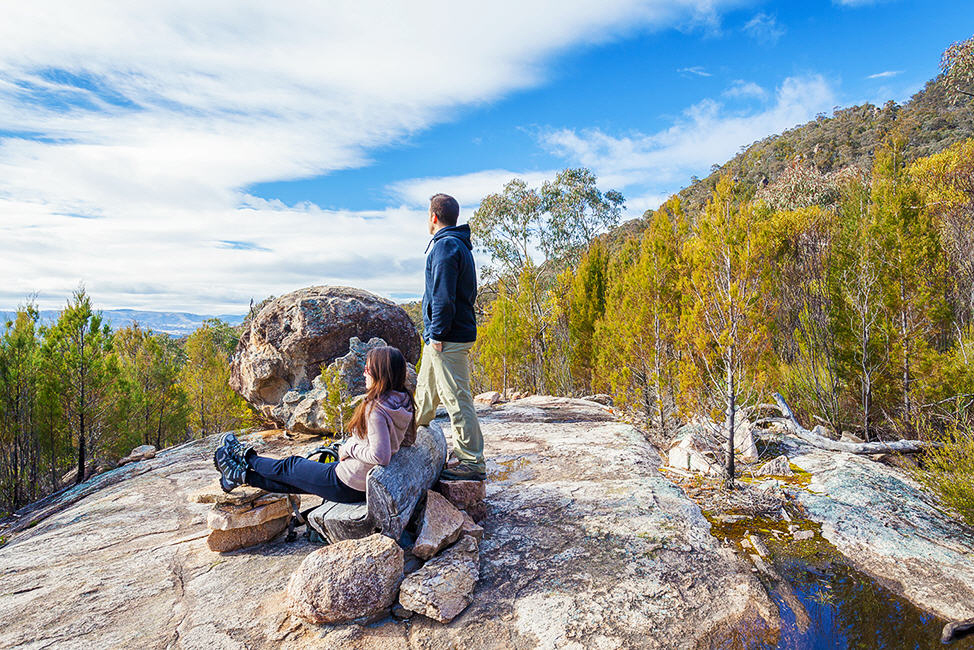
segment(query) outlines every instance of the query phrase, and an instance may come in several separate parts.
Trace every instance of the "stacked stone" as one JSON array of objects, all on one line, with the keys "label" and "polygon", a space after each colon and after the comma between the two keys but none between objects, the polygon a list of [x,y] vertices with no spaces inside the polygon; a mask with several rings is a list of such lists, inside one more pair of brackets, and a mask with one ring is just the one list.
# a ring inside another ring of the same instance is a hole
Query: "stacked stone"
[{"label": "stacked stone", "polygon": [[404,550],[394,541],[379,534],[362,539],[345,540],[325,547],[310,554],[291,578],[288,588],[291,611],[313,623],[332,623],[351,620],[364,620],[388,614],[391,605],[393,615],[403,619],[419,613],[443,623],[451,621],[472,602],[474,589],[479,578],[479,544],[484,532],[469,513],[458,509],[451,500],[485,513],[483,483],[476,481],[440,482],[437,491],[428,490],[422,511],[416,521],[416,539],[411,549]]},{"label": "stacked stone", "polygon": [[[440,480],[434,488],[448,501],[468,518],[477,523],[482,522],[487,516],[486,492],[485,481],[464,480],[452,481]],[[478,540],[482,538],[483,529],[478,526],[479,532],[474,533]]]},{"label": "stacked stone", "polygon": [[[215,485],[192,496],[192,500],[199,503],[213,503],[213,507],[207,514],[207,524],[211,532],[207,538],[207,544],[211,551],[225,552],[256,545],[270,541],[285,529],[292,512],[292,507],[287,495],[267,492],[250,486],[242,486],[229,493],[224,493],[216,483]],[[290,495],[297,507],[301,503],[297,495]]]}]

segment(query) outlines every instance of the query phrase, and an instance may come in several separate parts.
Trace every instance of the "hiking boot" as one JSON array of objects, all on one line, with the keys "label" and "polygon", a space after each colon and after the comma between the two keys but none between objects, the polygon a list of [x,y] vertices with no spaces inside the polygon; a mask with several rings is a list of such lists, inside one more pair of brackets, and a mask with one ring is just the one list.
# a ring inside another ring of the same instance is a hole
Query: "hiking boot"
[{"label": "hiking boot", "polygon": [[229,454],[233,458],[240,464],[246,467],[246,458],[248,453],[254,449],[250,446],[244,446],[231,431],[222,435],[221,440],[221,447],[225,449]]},{"label": "hiking boot", "polygon": [[245,483],[246,465],[239,462],[237,458],[231,454],[226,445],[222,445],[215,450],[214,457],[214,465],[221,475],[220,480],[220,484],[223,491],[229,493],[235,488]]},{"label": "hiking boot", "polygon": [[442,471],[439,477],[440,480],[459,481],[463,480],[478,481],[485,481],[487,477],[486,473],[464,463],[461,463],[454,467],[447,468]]}]

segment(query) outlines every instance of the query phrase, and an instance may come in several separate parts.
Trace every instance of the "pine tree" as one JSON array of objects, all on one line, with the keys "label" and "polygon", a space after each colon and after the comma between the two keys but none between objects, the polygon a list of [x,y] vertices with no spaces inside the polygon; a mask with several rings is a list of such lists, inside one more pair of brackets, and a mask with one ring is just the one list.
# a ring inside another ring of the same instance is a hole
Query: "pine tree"
[{"label": "pine tree", "polygon": [[882,246],[883,300],[892,320],[890,326],[894,334],[892,351],[900,373],[901,414],[902,424],[909,430],[915,430],[918,404],[914,385],[916,364],[929,350],[947,318],[948,308],[945,298],[945,290],[949,283],[945,258],[937,229],[930,211],[922,210],[919,194],[907,175],[902,151],[903,141],[895,139],[878,151],[872,177],[871,206]]},{"label": "pine tree", "polygon": [[105,423],[114,405],[112,395],[117,369],[110,356],[112,341],[110,326],[104,322],[100,313],[92,310],[90,299],[82,287],[73,293],[72,300],[60,314],[56,323],[44,333],[44,344],[42,350],[42,362],[47,364],[49,376],[61,376],[61,384],[58,389],[71,434],[76,443],[77,457],[77,475],[75,480],[78,484],[85,479],[87,460],[96,457]]},{"label": "pine tree", "polygon": [[681,319],[681,338],[689,354],[681,373],[691,404],[698,399],[713,414],[722,411],[725,419],[722,432],[725,442],[726,485],[732,488],[734,479],[734,435],[739,411],[753,400],[759,387],[764,383],[769,364],[765,361],[770,351],[771,298],[768,285],[769,266],[763,256],[762,217],[752,205],[744,203],[735,193],[734,183],[726,176],[720,179],[702,217],[695,225],[695,236],[687,241],[683,251],[689,267],[682,286],[687,300]]},{"label": "pine tree", "polygon": [[674,383],[679,355],[677,341],[680,313],[679,279],[683,264],[681,248],[688,235],[688,228],[679,199],[674,198],[653,213],[649,226],[633,251],[620,251],[620,263],[610,266],[610,277],[604,312],[594,331],[598,349],[596,366],[599,379],[610,386],[621,404],[641,405],[648,420],[654,422],[661,432],[669,431],[675,399]]}]

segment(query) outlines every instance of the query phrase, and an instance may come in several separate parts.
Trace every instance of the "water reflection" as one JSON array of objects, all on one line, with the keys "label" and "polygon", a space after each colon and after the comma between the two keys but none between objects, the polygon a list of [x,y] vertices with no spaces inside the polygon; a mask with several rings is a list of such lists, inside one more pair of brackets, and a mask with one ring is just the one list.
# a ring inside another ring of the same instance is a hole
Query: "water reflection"
[{"label": "water reflection", "polygon": [[[781,614],[781,631],[775,638],[770,638],[766,630],[735,630],[718,646],[729,648],[831,649],[922,649],[941,648],[974,650],[974,638],[966,638],[944,647],[940,642],[941,632],[947,621],[924,612],[869,577],[849,566],[831,545],[817,533],[813,540],[796,542],[781,535],[761,535],[773,558],[774,569],[792,586],[795,595],[808,614],[809,623],[807,627],[798,624],[792,607],[784,596],[784,590],[772,580],[762,575]],[[729,536],[730,541],[740,543]]]}]

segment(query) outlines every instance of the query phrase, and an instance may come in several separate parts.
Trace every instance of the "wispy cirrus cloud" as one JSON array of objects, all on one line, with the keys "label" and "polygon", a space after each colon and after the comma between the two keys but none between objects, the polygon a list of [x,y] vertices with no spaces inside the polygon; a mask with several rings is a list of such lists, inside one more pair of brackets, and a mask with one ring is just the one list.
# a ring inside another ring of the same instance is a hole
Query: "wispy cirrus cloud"
[{"label": "wispy cirrus cloud", "polygon": [[[553,129],[542,134],[542,143],[571,164],[579,164],[595,170],[604,186],[623,189],[643,205],[653,200],[658,201],[687,182],[691,176],[705,173],[713,163],[728,160],[743,147],[774,133],[778,133],[813,118],[817,113],[829,110],[836,103],[833,87],[821,76],[787,77],[763,105],[744,111],[732,110],[720,101],[706,100],[690,107],[668,128],[652,134],[634,133],[619,135],[609,134],[600,129]],[[635,203],[631,202],[628,208],[633,215]]]},{"label": "wispy cirrus cloud", "polygon": [[768,92],[761,86],[754,82],[750,82],[742,80],[735,80],[730,87],[722,93],[723,96],[733,98],[748,98],[763,99],[768,96]]},{"label": "wispy cirrus cloud", "polygon": [[677,71],[685,76],[711,77],[712,73],[708,72],[704,67],[700,66],[694,66],[690,67],[686,67],[678,69]]},{"label": "wispy cirrus cloud", "polygon": [[881,79],[894,77],[902,74],[903,70],[889,70],[869,75],[865,78],[870,79]]},{"label": "wispy cirrus cloud", "polygon": [[743,31],[753,39],[763,43],[772,44],[776,43],[787,31],[777,21],[776,16],[761,12],[752,17],[743,27]]},{"label": "wispy cirrus cloud", "polygon": [[[539,130],[538,139],[541,146],[564,161],[564,166],[586,166],[597,173],[601,190],[622,190],[626,198],[625,216],[633,217],[658,206],[672,193],[687,183],[691,176],[705,174],[714,162],[724,162],[750,143],[805,122],[835,105],[835,92],[831,84],[819,75],[786,78],[772,94],[752,82],[737,81],[723,94],[734,98],[747,97],[758,101],[743,111],[711,98],[690,106],[667,128],[651,134],[640,133],[612,134],[598,128],[585,129],[551,128]],[[425,210],[429,196],[436,191],[454,191],[466,214],[473,211],[486,194],[501,191],[505,183],[516,177],[535,187],[554,177],[558,169],[536,171],[492,170],[463,175],[412,179],[396,183],[388,189],[408,207]]]},{"label": "wispy cirrus cloud", "polygon": [[[711,22],[732,0],[616,0],[595,4],[581,0],[552,3],[505,0],[474,5],[441,1],[416,3],[190,2],[43,1],[6,6],[0,28],[0,256],[7,270],[0,301],[8,304],[33,291],[56,304],[82,279],[102,307],[136,307],[227,312],[246,304],[249,298],[317,282],[341,282],[391,294],[416,290],[423,282],[414,262],[422,256],[424,210],[390,210],[366,213],[321,210],[314,205],[286,206],[249,197],[244,188],[259,182],[305,178],[367,164],[374,151],[451,117],[458,108],[490,102],[545,81],[547,64],[562,52],[621,38],[642,30]],[[348,251],[370,250],[365,263]],[[374,273],[355,275],[367,263]]]}]

